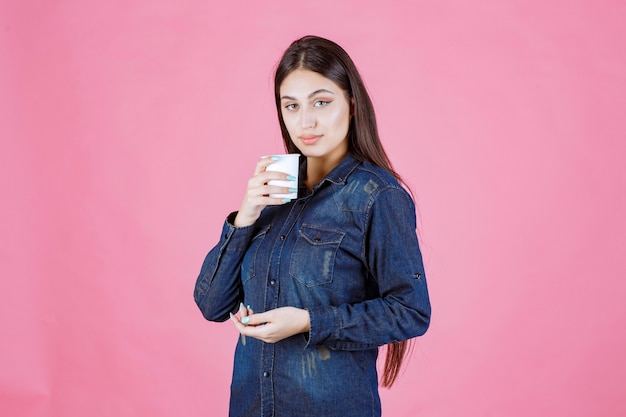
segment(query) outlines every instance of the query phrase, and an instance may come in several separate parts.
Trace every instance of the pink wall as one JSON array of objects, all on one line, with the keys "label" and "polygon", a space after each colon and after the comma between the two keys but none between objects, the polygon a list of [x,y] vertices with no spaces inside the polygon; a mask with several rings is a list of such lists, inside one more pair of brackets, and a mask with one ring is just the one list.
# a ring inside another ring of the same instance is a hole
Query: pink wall
[{"label": "pink wall", "polygon": [[139,1],[127,2],[3,0],[0,4],[0,184],[3,196],[0,208],[0,415],[15,417],[225,416],[236,332],[227,324],[205,323],[192,301],[192,289],[205,252],[216,242],[224,215],[237,207],[257,156],[281,150],[271,95],[271,69],[288,43],[302,34],[315,33],[335,39],[350,52],[363,73],[377,108],[383,138],[389,153],[416,193],[434,313],[431,331],[417,343],[413,357],[396,388],[383,392],[383,408],[387,416],[622,416],[626,414],[625,253],[626,171],[623,167],[626,96],[626,7],[619,1],[409,1],[372,5],[360,1],[274,2]]}]

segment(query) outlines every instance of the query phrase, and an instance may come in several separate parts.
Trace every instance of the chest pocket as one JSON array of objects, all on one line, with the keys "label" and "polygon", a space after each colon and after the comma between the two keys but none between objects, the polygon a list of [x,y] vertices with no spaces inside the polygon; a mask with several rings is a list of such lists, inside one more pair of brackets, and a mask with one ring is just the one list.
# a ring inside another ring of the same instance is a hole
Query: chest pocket
[{"label": "chest pocket", "polygon": [[292,253],[289,272],[297,280],[308,287],[331,283],[333,279],[333,271],[337,252],[345,233],[335,229],[327,229],[311,225],[303,225],[300,230]]}]

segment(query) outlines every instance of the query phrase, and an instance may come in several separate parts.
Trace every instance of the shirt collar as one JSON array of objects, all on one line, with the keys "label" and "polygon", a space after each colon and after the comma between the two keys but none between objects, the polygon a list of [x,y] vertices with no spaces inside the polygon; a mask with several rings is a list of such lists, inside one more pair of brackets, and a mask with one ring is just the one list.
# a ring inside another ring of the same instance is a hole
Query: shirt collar
[{"label": "shirt collar", "polygon": [[347,178],[351,173],[361,162],[355,158],[352,154],[348,153],[336,167],[327,174],[323,181],[329,181],[335,184],[345,184]]},{"label": "shirt collar", "polygon": [[[348,177],[351,173],[361,162],[352,155],[348,153],[332,171],[330,172],[309,191],[303,181],[300,182],[299,189],[299,196],[307,196],[314,192],[327,181],[337,185],[344,185]],[[300,167],[300,177],[303,178],[306,176],[306,158]]]}]

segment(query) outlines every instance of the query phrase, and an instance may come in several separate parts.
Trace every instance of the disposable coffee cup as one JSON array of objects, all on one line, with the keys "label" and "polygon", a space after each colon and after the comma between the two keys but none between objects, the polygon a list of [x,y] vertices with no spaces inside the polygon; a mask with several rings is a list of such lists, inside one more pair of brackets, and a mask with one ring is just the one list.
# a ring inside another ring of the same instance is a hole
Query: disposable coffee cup
[{"label": "disposable coffee cup", "polygon": [[[298,189],[299,159],[300,154],[278,154],[268,156],[280,158],[266,168],[267,171],[273,171],[282,172],[291,176],[296,179],[292,181],[272,180],[268,182],[269,185],[286,187],[296,189]],[[281,198],[296,199],[298,196],[298,192],[292,193],[274,193],[270,194],[270,197],[275,198]]]}]

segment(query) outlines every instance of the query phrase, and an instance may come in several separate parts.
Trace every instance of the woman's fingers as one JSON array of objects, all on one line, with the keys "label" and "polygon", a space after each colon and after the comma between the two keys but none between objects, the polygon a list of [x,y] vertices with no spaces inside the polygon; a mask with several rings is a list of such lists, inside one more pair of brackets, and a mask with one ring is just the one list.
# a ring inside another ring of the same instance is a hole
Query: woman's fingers
[{"label": "woman's fingers", "polygon": [[248,188],[254,188],[262,186],[268,184],[271,180],[284,181],[288,181],[290,177],[288,174],[282,172],[274,171],[265,171],[255,174],[248,182]]},{"label": "woman's fingers", "polygon": [[246,317],[248,313],[247,314],[247,309],[244,305],[243,303],[244,302],[240,303],[239,311],[240,317]]},{"label": "woman's fingers", "polygon": [[253,224],[258,218],[263,208],[269,205],[277,205],[284,204],[292,200],[284,197],[270,197],[270,194],[285,194],[296,193],[298,190],[268,183],[273,180],[286,181],[291,179],[288,174],[275,171],[267,171],[266,168],[276,161],[269,157],[265,157],[257,162],[254,176],[249,179],[246,193],[235,220],[235,226],[247,226]]},{"label": "woman's fingers", "polygon": [[[241,319],[242,319],[248,315],[248,309],[244,306],[243,301],[241,304],[240,302],[239,314]],[[246,340],[246,336],[243,334],[241,334],[241,337],[242,343],[245,347],[247,341]]]},{"label": "woman's fingers", "polygon": [[255,176],[265,171],[268,166],[274,163],[278,160],[270,156],[265,156],[260,159],[257,163],[254,174]]},{"label": "woman's fingers", "polygon": [[262,184],[257,186],[252,186],[248,188],[248,197],[251,198],[267,196],[271,194],[288,194],[297,192],[297,189],[276,185]]},{"label": "woman's fingers", "polygon": [[274,343],[296,334],[308,331],[310,325],[308,311],[292,307],[282,307],[262,313],[256,314],[251,313],[251,310],[247,312],[248,315],[240,319],[235,316],[231,315],[231,319],[242,335],[253,337],[268,343]]},{"label": "woman's fingers", "polygon": [[274,171],[265,171],[265,168],[273,162],[267,163],[264,158],[257,164],[257,168],[253,177],[248,180],[247,197],[253,199],[260,196],[265,197],[269,196],[269,194],[285,194],[297,192],[297,190],[269,183],[273,180],[278,181],[286,181],[289,179],[289,175],[285,173]]},{"label": "woman's fingers", "polygon": [[246,197],[247,203],[254,207],[263,207],[267,205],[275,205],[284,204],[290,200],[284,197],[272,197],[269,195],[297,193],[298,189],[277,185],[269,184],[269,181],[274,180],[279,180],[284,181],[286,177],[286,174],[277,172],[264,172],[249,180],[249,182]]}]

